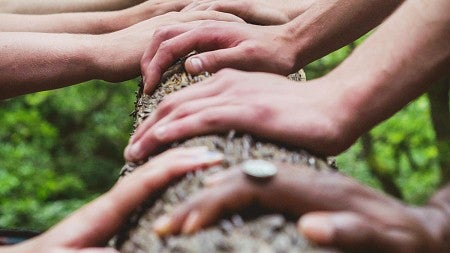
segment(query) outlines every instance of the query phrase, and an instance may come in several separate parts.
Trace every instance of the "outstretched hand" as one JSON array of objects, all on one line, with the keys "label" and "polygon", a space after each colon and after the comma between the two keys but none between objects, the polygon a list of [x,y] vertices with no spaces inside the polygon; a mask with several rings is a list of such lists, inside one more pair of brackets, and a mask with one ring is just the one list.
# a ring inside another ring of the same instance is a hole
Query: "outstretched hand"
[{"label": "outstretched hand", "polygon": [[56,253],[108,253],[117,251],[105,248],[96,248],[104,245],[118,230],[125,220],[133,210],[154,192],[167,184],[173,179],[193,170],[206,167],[220,162],[223,156],[219,153],[209,152],[207,147],[197,147],[195,148],[179,148],[170,150],[153,158],[135,172],[119,181],[112,189],[76,212],[43,234],[23,243],[7,248],[0,248],[0,252],[5,253],[21,252],[38,253],[45,253],[49,252]]},{"label": "outstretched hand", "polygon": [[141,60],[141,71],[145,82],[144,93],[150,93],[159,81],[163,72],[178,59],[195,50],[201,53],[187,59],[185,63],[186,70],[193,75],[206,71],[213,73],[221,69],[231,67],[236,69],[252,71],[262,71],[286,75],[298,70],[296,59],[298,42],[290,37],[291,33],[286,26],[258,26],[245,23],[233,22],[209,21],[198,21],[160,27],[155,33]]},{"label": "outstretched hand", "polygon": [[284,1],[272,0],[267,0],[263,1],[255,0],[248,0],[244,1],[240,0],[229,0],[225,1],[219,0],[200,0],[198,1],[194,1],[183,9],[182,12],[196,10],[214,10],[224,12],[231,13],[242,18],[246,21],[250,23],[262,25],[277,25],[286,23],[290,21],[307,9],[310,4],[311,6],[311,1],[283,0]]},{"label": "outstretched hand", "polygon": [[298,217],[302,216],[298,223],[298,230],[314,243],[325,246],[337,247],[347,250],[369,252],[446,252],[450,245],[444,234],[450,229],[448,217],[444,210],[437,207],[429,206],[422,208],[414,208],[406,206],[394,199],[372,190],[336,172],[324,171],[314,171],[308,168],[297,167],[285,164],[277,164],[278,173],[266,183],[256,182],[252,180],[242,172],[239,166],[209,177],[204,180],[206,188],[176,208],[170,215],[161,217],[155,222],[154,230],[162,236],[180,232],[189,234],[197,231],[201,228],[214,222],[225,212],[230,211],[234,212],[251,204],[258,204],[266,208]]},{"label": "outstretched hand", "polygon": [[103,34],[98,36],[101,43],[98,50],[100,55],[98,60],[102,68],[98,72],[103,80],[115,82],[131,79],[139,75],[139,63],[147,47],[148,43],[152,41],[152,37],[155,31],[160,27],[194,21],[205,20],[218,20],[226,22],[243,22],[242,19],[231,14],[214,11],[195,11],[187,13],[171,12],[141,22],[122,30],[108,34]]},{"label": "outstretched hand", "polygon": [[162,145],[178,140],[194,136],[212,133],[225,132],[231,129],[250,133],[262,137],[305,148],[325,155],[336,154],[344,150],[351,145],[358,135],[358,131],[345,131],[348,117],[345,106],[340,103],[340,87],[331,82],[318,80],[309,82],[305,84],[299,84],[284,77],[265,73],[246,73],[241,71],[226,69],[217,73],[207,80],[177,92],[165,98],[152,115],[139,126],[125,151],[125,158],[132,161],[142,159]]}]

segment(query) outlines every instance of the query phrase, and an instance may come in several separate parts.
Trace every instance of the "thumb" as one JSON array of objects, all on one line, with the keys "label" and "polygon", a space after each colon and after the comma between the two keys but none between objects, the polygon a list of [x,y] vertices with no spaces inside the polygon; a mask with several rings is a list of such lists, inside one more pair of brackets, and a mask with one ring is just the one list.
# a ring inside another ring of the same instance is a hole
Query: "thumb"
[{"label": "thumb", "polygon": [[248,64],[246,64],[246,59],[243,59],[242,54],[240,49],[233,47],[234,48],[229,48],[210,51],[198,54],[190,57],[186,60],[185,65],[185,69],[191,74],[195,75],[204,72],[214,73],[222,69],[226,68],[230,68],[242,70],[248,70]]},{"label": "thumb", "polygon": [[382,225],[356,213],[350,212],[313,212],[305,215],[298,221],[298,229],[306,238],[319,245],[330,246],[351,250],[364,250],[365,252],[373,250],[377,251],[383,249],[393,252],[399,247],[398,236],[382,229]]}]

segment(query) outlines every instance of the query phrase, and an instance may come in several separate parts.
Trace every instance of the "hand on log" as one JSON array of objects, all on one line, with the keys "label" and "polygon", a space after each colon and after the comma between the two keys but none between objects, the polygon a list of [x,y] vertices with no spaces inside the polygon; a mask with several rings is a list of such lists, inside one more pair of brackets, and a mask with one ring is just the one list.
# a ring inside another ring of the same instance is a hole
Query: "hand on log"
[{"label": "hand on log", "polygon": [[[298,222],[298,230],[308,239],[318,245],[334,247],[353,252],[368,252],[372,250],[378,252],[441,252],[443,243],[442,239],[433,235],[432,230],[440,226],[435,222],[445,222],[446,216],[441,214],[443,210],[429,206],[422,208],[414,208],[406,206],[397,200],[362,185],[340,173],[327,171],[315,171],[283,163],[277,163],[278,172],[272,177],[264,181],[244,173],[241,165],[205,178],[203,181],[205,188],[174,209],[171,214],[162,216],[155,221],[154,230],[162,236],[178,233],[191,234],[217,221],[223,214],[241,211],[248,206],[257,205],[275,211],[287,214],[297,218],[303,215]],[[424,219],[427,215],[434,216],[436,219]]]},{"label": "hand on log", "polygon": [[144,92],[149,95],[161,79],[162,74],[177,60],[195,50],[201,53],[187,59],[185,65],[187,71],[191,74],[199,74],[205,71],[214,73],[224,68],[231,68],[243,70],[260,71],[286,75],[296,72],[300,69],[297,63],[297,42],[288,36],[292,32],[283,26],[260,26],[244,23],[208,20],[206,21],[197,21],[165,26],[157,29],[141,60],[141,70],[145,85]]},{"label": "hand on log", "polygon": [[194,1],[183,9],[182,12],[197,10],[214,10],[224,12],[231,13],[242,18],[247,22],[262,25],[276,25],[283,24],[293,19],[306,10],[311,5],[310,1],[283,0],[285,1],[271,0],[262,1],[256,0],[249,0],[245,1],[237,0],[230,0],[226,1],[216,0],[202,0],[198,1]]},{"label": "hand on log", "polygon": [[346,96],[338,96],[339,87],[330,82],[316,81],[310,81],[305,85],[301,85],[284,77],[265,73],[247,73],[235,70],[227,69],[218,72],[208,79],[166,97],[157,108],[138,128],[133,136],[129,145],[125,150],[125,158],[130,161],[140,160],[152,153],[160,146],[178,140],[200,135],[225,132],[230,129],[248,133],[297,147],[306,148],[320,154],[327,155],[334,155],[348,148],[356,138],[351,131],[343,131],[348,117],[343,106],[336,106],[336,101]]},{"label": "hand on log", "polygon": [[96,248],[104,245],[119,229],[129,216],[131,212],[150,196],[159,190],[172,180],[196,169],[203,168],[219,163],[223,159],[223,155],[208,151],[207,147],[198,147],[194,148],[178,148],[167,151],[155,157],[137,169],[135,173],[121,180],[109,191],[77,211],[42,235],[8,248],[0,248],[0,253],[108,253],[118,252],[108,248]]}]

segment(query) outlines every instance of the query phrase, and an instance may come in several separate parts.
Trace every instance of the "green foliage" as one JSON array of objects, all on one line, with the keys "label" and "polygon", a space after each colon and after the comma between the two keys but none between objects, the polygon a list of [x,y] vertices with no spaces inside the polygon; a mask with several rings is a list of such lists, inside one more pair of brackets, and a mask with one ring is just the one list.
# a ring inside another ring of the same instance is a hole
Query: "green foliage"
[{"label": "green foliage", "polygon": [[[424,95],[410,104],[391,118],[376,127],[370,132],[373,137],[373,146],[376,160],[383,165],[384,173],[388,174],[399,188],[403,194],[405,200],[410,203],[417,204],[423,203],[436,189],[440,181],[439,172],[438,154],[433,130],[430,119],[428,102]],[[357,178],[364,183],[368,184],[377,188],[382,189],[380,183],[376,181],[366,158],[363,153],[360,139],[356,144],[347,151],[338,157],[338,166],[345,172]]]},{"label": "green foliage", "polygon": [[21,227],[37,229],[46,229],[80,206],[106,190],[114,183],[123,164],[122,152],[130,134],[132,119],[127,115],[132,111],[136,81],[130,81],[123,84],[112,85],[97,81],[91,81],[84,84],[59,90],[36,93],[1,102],[0,115],[1,122],[0,133],[0,227]]}]

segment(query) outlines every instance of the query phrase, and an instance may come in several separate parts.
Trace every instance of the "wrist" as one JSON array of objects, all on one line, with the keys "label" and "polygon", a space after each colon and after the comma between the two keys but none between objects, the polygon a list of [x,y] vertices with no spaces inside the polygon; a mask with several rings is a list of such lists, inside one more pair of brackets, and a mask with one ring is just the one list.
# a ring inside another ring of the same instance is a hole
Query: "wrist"
[{"label": "wrist", "polygon": [[112,33],[97,35],[93,39],[93,45],[90,59],[92,60],[91,64],[95,76],[94,79],[99,79],[110,82],[118,82],[134,78],[139,75],[139,62],[142,55],[140,53],[140,45],[131,43],[129,43],[130,38],[133,38],[126,32],[118,31]]},{"label": "wrist", "polygon": [[111,51],[114,51],[109,49],[111,46],[107,42],[107,34],[101,34],[99,35],[90,35],[89,40],[89,45],[84,53],[85,56],[86,66],[89,66],[89,74],[91,77],[91,79],[98,79],[105,80],[105,76],[107,76],[107,73],[111,72],[111,66],[114,62],[108,59],[115,59],[113,55],[111,55]]}]

